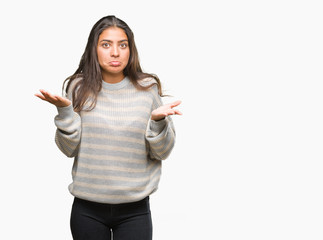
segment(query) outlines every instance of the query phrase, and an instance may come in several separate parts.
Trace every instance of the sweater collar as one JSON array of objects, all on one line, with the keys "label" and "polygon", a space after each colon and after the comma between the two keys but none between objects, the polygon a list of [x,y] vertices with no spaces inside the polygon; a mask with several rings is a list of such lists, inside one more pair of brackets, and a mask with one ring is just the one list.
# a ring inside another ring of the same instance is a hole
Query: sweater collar
[{"label": "sweater collar", "polygon": [[102,80],[102,88],[108,90],[118,90],[124,88],[130,81],[130,79],[126,76],[123,80],[117,83],[108,83]]}]

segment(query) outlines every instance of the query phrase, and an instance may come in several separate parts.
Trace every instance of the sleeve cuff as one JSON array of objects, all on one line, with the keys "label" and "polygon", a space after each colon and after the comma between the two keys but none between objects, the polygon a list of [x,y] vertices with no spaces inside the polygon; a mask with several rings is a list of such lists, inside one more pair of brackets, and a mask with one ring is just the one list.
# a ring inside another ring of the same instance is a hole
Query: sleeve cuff
[{"label": "sleeve cuff", "polygon": [[167,125],[168,121],[167,117],[166,117],[163,119],[158,121],[152,120],[150,122],[150,130],[153,132],[158,134],[158,133],[162,132],[166,125]]},{"label": "sleeve cuff", "polygon": [[68,105],[70,106],[62,107],[57,107],[58,115],[59,118],[68,118],[73,117],[74,113],[74,110],[72,104]]}]

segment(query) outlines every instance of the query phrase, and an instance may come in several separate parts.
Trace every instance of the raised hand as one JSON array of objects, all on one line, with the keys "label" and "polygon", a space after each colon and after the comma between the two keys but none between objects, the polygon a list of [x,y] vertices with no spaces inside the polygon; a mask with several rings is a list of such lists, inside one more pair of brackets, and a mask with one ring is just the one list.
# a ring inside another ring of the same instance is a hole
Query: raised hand
[{"label": "raised hand", "polygon": [[40,93],[36,93],[35,96],[56,106],[57,107],[66,107],[70,105],[71,103],[71,101],[69,99],[62,97],[58,95],[54,95],[44,90],[40,90]]},{"label": "raised hand", "polygon": [[151,120],[153,120],[157,121],[165,118],[166,116],[171,115],[182,115],[182,113],[178,110],[173,108],[178,106],[181,102],[180,100],[179,100],[172,103],[166,104],[152,111],[151,116]]}]

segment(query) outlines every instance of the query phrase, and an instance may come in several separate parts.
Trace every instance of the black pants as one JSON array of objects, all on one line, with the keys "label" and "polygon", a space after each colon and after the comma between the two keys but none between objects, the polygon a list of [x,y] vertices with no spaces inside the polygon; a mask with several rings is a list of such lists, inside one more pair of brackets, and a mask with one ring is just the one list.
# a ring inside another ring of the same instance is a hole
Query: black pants
[{"label": "black pants", "polygon": [[71,229],[74,240],[108,240],[112,239],[117,240],[152,240],[152,224],[149,201],[149,196],[144,199],[137,202],[121,204],[105,204],[92,202],[76,198],[74,200],[71,215]]}]

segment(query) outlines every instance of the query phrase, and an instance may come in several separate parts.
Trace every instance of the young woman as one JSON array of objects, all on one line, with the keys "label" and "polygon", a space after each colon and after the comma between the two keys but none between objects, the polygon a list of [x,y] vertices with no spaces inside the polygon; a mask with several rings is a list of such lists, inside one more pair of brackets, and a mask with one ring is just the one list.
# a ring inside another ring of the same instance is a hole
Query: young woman
[{"label": "young woman", "polygon": [[160,81],[156,75],[144,73],[141,68],[132,31],[125,22],[113,16],[107,16],[99,20],[93,27],[90,33],[87,44],[78,68],[74,74],[66,79],[63,85],[66,92],[66,98],[41,90],[35,96],[56,106],[58,111],[55,121],[57,127],[55,141],[60,150],[69,157],[74,157],[72,172],[73,181],[69,186],[69,191],[75,196],[71,214],[71,230],[74,239],[98,240],[105,239],[123,240],[132,239],[144,240],[152,239],[152,226],[149,202],[149,195],[157,190],[158,185],[161,174],[161,160],[166,159],[173,148],[175,139],[175,131],[170,115],[182,115],[180,111],[173,108],[179,105],[180,101],[163,105],[161,99],[162,94]]}]

